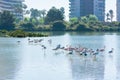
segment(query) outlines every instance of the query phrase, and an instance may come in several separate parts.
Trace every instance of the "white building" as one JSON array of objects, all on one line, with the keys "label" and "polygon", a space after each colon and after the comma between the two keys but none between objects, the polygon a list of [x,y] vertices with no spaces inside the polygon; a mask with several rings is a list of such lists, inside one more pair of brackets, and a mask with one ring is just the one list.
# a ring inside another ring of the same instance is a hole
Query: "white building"
[{"label": "white building", "polygon": [[0,0],[0,12],[5,11],[9,11],[13,13],[18,19],[22,19],[23,17],[23,13],[18,11],[18,13],[15,9],[15,6],[18,5],[22,5],[22,2],[24,2],[24,0]]}]

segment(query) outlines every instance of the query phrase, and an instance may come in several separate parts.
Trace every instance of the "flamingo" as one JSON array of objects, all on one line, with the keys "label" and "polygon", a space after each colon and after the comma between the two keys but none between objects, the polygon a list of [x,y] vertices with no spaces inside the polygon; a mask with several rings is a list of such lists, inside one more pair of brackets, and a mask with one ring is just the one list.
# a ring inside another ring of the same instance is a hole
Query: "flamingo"
[{"label": "flamingo", "polygon": [[114,50],[112,47],[111,50],[107,53],[113,53],[113,49]]},{"label": "flamingo", "polygon": [[46,49],[48,48],[43,45],[40,46],[45,50]]},{"label": "flamingo", "polygon": [[50,39],[48,40],[49,44],[52,44],[52,40]]},{"label": "flamingo", "polygon": [[104,45],[104,48],[99,50],[100,52],[104,52],[106,47]]},{"label": "flamingo", "polygon": [[30,38],[27,39],[30,40]]},{"label": "flamingo", "polygon": [[92,55],[98,55],[99,53],[99,49],[97,49],[95,53]]},{"label": "flamingo", "polygon": [[55,49],[52,50],[56,50],[60,49],[61,45],[60,44],[58,45],[57,46]]},{"label": "flamingo", "polygon": [[72,50],[67,54],[73,54],[73,50]]},{"label": "flamingo", "polygon": [[17,43],[20,43],[20,41],[17,41]]}]

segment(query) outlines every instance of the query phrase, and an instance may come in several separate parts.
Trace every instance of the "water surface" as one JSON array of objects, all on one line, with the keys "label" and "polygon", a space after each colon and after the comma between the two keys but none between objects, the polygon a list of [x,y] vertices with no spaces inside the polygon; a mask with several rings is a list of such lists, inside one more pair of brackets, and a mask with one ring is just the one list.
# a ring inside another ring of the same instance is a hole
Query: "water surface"
[{"label": "water surface", "polygon": [[[44,40],[40,43],[28,43],[28,38],[8,38],[0,37],[0,80],[57,80],[106,80],[120,80],[119,73],[120,75],[120,62],[119,64],[120,57],[120,53],[119,55],[120,49],[120,44],[119,39],[120,41],[120,35],[117,33],[95,33],[97,34],[91,33],[64,33],[57,33],[59,34],[53,36],[47,37],[42,37],[30,38],[31,40],[38,39],[42,39]],[[60,50],[54,51],[51,49],[55,48],[58,44],[60,44],[63,46],[70,45],[76,47],[80,45],[85,47],[94,49],[95,50],[98,48],[102,48],[106,45],[106,50],[103,54],[98,55],[95,60],[93,57],[89,56],[84,57],[79,55],[74,52],[74,54],[72,55],[65,55],[68,53],[65,51]],[[108,52],[112,49],[110,48],[114,48],[114,52],[112,54],[108,54]],[[40,46],[44,45],[48,48],[45,50]],[[52,39],[52,44],[49,44],[48,40]],[[16,42],[20,40],[20,43]]]}]

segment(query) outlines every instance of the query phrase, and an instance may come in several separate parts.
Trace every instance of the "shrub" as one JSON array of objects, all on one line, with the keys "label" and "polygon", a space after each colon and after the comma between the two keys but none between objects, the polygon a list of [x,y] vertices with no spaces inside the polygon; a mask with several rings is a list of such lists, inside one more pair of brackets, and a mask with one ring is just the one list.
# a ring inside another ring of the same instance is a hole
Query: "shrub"
[{"label": "shrub", "polygon": [[24,23],[20,24],[21,27],[26,30],[33,30],[34,28],[34,27],[33,23],[29,23],[31,22],[27,23]]},{"label": "shrub", "polygon": [[78,24],[80,25],[76,26],[76,30],[79,31],[94,31],[86,25],[84,24]]},{"label": "shrub", "polygon": [[16,31],[9,32],[8,35],[12,37],[26,37],[27,34],[22,30],[14,30]]},{"label": "shrub", "polygon": [[66,30],[66,26],[63,21],[57,21],[53,23],[52,28],[53,31],[62,31]]}]

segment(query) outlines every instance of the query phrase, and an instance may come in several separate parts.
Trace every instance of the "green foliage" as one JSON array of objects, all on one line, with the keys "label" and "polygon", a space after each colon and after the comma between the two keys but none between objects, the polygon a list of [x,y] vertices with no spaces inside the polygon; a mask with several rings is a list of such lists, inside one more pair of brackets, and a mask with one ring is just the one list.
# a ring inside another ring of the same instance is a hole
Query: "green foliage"
[{"label": "green foliage", "polygon": [[60,10],[55,8],[56,7],[52,7],[48,12],[46,18],[45,19],[45,23],[48,24],[55,21],[62,20],[64,19],[64,15],[63,14]]},{"label": "green foliage", "polygon": [[60,10],[63,16],[64,16],[65,12],[65,11],[64,7],[61,7]]},{"label": "green foliage", "polygon": [[45,9],[41,10],[31,8],[30,11],[30,22],[31,22],[36,26],[43,24],[44,24],[44,22],[46,14],[46,10]]},{"label": "green foliage", "polygon": [[76,26],[76,30],[79,31],[94,31],[87,26],[87,25],[79,23],[79,24],[80,25]]},{"label": "green foliage", "polygon": [[19,16],[21,15],[19,14],[27,14],[27,10],[25,9],[27,9],[27,5],[23,3],[15,4],[17,3],[11,5],[11,6],[15,13],[14,14],[15,17],[20,21],[23,19],[20,17],[16,17]]},{"label": "green foliage", "polygon": [[43,37],[44,36],[45,37],[49,35],[45,35],[40,33],[26,32],[22,30],[14,30],[16,31],[12,31],[7,34],[11,37]]},{"label": "green foliage", "polygon": [[89,24],[93,23],[98,22],[98,18],[94,15],[88,15],[90,16],[85,16],[81,17],[80,21],[81,19],[81,22],[86,23],[91,23]]},{"label": "green foliage", "polygon": [[70,23],[73,24],[77,22],[78,22],[78,18],[76,17],[72,17],[74,18],[70,18]]},{"label": "green foliage", "polygon": [[89,20],[86,16],[82,16],[84,17],[81,17],[81,21],[85,23],[88,23],[89,21]]},{"label": "green foliage", "polygon": [[44,9],[42,10],[39,11],[39,12],[42,16],[44,20],[46,14],[46,10]]},{"label": "green foliage", "polygon": [[24,23],[25,21],[26,23],[30,21],[30,18],[29,17],[25,17],[24,19]]},{"label": "green foliage", "polygon": [[23,23],[19,25],[25,30],[33,30],[34,28],[34,27],[33,23],[29,23],[31,22],[27,23]]},{"label": "green foliage", "polygon": [[53,23],[52,28],[53,31],[64,31],[66,28],[66,26],[63,21],[57,21]]},{"label": "green foliage", "polygon": [[44,19],[42,18],[40,18],[39,21],[40,24],[44,24]]},{"label": "green foliage", "polygon": [[28,34],[27,32],[27,36],[30,37],[47,37],[49,35],[38,33],[29,32]]},{"label": "green foliage", "polygon": [[37,17],[40,17],[40,14],[38,9],[31,8],[30,11],[31,12],[30,17],[34,19],[37,19]]},{"label": "green foliage", "polygon": [[20,30],[16,30],[16,31],[9,32],[8,35],[12,37],[26,37],[27,35],[24,31]]},{"label": "green foliage", "polygon": [[110,19],[109,16],[110,18],[110,14],[108,12],[106,15],[107,18],[106,19],[107,23]]},{"label": "green foliage", "polygon": [[113,10],[109,10],[110,18],[112,23],[114,15],[112,14],[114,14]]},{"label": "green foliage", "polygon": [[88,20],[90,22],[97,22],[98,20],[98,18],[94,15],[89,15]]},{"label": "green foliage", "polygon": [[14,29],[15,25],[15,23],[14,25],[15,20],[14,16],[8,11],[3,11],[5,12],[0,13],[0,29],[10,30]]}]

